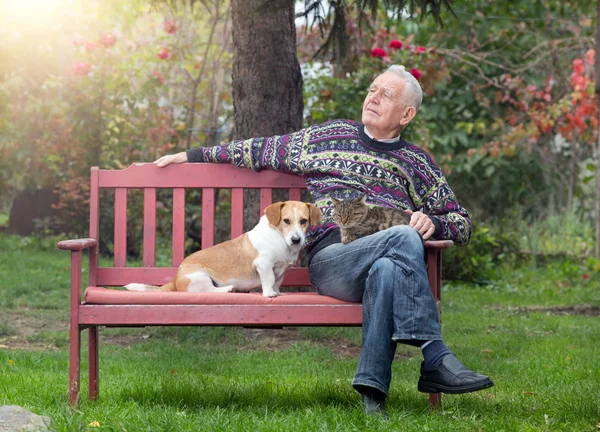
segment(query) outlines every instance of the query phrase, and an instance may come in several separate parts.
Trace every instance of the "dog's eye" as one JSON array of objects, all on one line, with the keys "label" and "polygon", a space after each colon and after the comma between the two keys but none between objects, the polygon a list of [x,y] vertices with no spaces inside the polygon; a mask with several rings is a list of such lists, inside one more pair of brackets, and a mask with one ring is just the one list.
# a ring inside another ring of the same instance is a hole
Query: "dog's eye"
[{"label": "dog's eye", "polygon": [[290,225],[290,220],[286,218],[287,219],[283,219],[283,220],[286,225]]},{"label": "dog's eye", "polygon": [[307,219],[301,219],[300,222],[301,225],[305,225],[307,223]]}]

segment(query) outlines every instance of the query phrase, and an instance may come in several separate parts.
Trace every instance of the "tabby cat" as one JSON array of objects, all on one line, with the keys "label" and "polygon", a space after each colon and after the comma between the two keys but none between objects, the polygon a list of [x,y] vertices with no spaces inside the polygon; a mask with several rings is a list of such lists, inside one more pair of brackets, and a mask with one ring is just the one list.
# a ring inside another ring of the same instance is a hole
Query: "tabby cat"
[{"label": "tabby cat", "polygon": [[334,204],[332,217],[334,222],[340,227],[342,243],[347,244],[357,239],[397,225],[408,225],[411,217],[404,211],[398,209],[378,206],[370,207],[366,204],[366,194],[357,198],[342,200],[331,198]]}]

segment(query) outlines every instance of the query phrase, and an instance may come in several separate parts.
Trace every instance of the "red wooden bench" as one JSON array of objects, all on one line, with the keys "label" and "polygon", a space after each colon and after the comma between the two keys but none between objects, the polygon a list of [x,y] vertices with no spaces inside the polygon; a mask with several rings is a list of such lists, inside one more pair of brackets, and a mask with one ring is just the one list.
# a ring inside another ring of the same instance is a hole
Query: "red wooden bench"
[{"label": "red wooden bench", "polygon": [[[58,242],[59,249],[71,250],[70,349],[69,400],[72,405],[77,405],[80,388],[80,337],[82,330],[88,329],[89,381],[89,400],[96,400],[99,394],[98,357],[98,326],[116,327],[169,325],[274,327],[289,326],[360,326],[362,321],[362,305],[319,295],[315,292],[289,293],[273,298],[265,298],[259,293],[183,293],[135,292],[111,289],[106,287],[119,287],[132,282],[161,285],[174,277],[178,266],[184,258],[185,210],[185,188],[202,189],[202,249],[214,245],[215,207],[215,188],[231,188],[231,238],[243,233],[243,193],[246,188],[260,189],[260,212],[271,203],[273,189],[287,189],[291,200],[301,200],[301,192],[306,186],[302,177],[270,171],[257,173],[230,165],[202,164],[183,164],[160,168],[153,164],[135,164],[124,170],[101,170],[96,167],[91,168],[90,213],[90,238]],[[172,224],[172,267],[155,267],[157,188],[173,189]],[[128,189],[143,189],[144,197],[143,226],[143,267],[126,267],[128,195]],[[114,189],[114,267],[98,267],[100,189]],[[452,241],[427,241],[426,256],[430,284],[439,308],[441,292],[441,250],[452,245]],[[291,268],[286,275],[282,286],[311,286],[307,268]],[[89,281],[82,300],[82,252],[89,248]],[[429,396],[432,407],[436,407],[441,397],[438,393]]]}]

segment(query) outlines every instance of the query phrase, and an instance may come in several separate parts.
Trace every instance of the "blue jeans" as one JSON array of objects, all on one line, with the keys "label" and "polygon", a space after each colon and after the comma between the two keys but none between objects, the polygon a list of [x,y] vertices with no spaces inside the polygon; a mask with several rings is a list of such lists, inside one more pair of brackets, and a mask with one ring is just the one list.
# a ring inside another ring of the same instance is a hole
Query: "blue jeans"
[{"label": "blue jeans", "polygon": [[421,235],[411,227],[402,224],[359,239],[345,245],[339,243],[328,246],[317,253],[310,262],[309,269],[311,282],[320,294],[352,302],[363,302],[363,320],[362,333],[363,345],[355,377],[352,384],[356,388],[362,386],[372,387],[388,395],[391,378],[391,368],[397,341],[416,340],[442,340],[436,304],[429,285],[424,258],[424,245]]}]

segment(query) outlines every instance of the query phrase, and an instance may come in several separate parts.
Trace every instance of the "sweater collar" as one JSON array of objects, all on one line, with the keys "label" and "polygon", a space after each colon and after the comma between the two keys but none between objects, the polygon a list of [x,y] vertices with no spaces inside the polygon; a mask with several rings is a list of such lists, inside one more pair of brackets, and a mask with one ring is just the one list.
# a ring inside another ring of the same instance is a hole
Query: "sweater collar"
[{"label": "sweater collar", "polygon": [[361,124],[359,128],[359,135],[364,144],[365,144],[369,147],[379,150],[384,150],[388,151],[397,150],[401,148],[409,145],[409,143],[405,140],[399,136],[398,138],[390,140],[376,140],[367,130],[365,125]]}]

